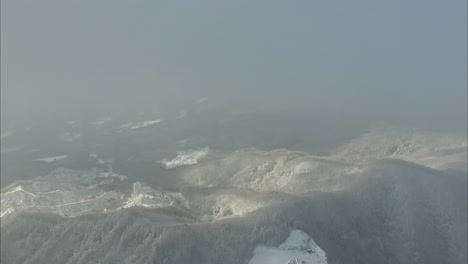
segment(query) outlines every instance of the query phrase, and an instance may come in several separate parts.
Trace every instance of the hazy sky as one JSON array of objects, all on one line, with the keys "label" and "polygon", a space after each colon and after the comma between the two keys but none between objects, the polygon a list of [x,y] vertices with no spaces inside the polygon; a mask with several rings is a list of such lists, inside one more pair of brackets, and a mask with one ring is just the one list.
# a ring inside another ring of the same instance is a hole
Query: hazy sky
[{"label": "hazy sky", "polygon": [[465,0],[319,1],[308,0],[284,1],[245,1],[103,0],[35,1],[3,0],[1,8],[1,65],[2,117],[27,117],[52,116],[56,113],[85,112],[98,115],[105,109],[128,109],[145,106],[178,108],[201,97],[232,99],[270,107],[321,107],[372,116],[383,121],[410,120],[466,126],[467,82],[467,4]]}]

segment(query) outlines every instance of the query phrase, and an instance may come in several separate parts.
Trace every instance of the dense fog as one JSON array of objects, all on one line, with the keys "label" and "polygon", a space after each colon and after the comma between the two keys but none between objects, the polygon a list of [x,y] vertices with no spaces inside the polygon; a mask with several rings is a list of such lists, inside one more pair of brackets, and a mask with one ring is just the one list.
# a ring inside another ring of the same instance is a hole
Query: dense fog
[{"label": "dense fog", "polygon": [[265,3],[246,1],[225,2],[211,1],[188,3],[181,1],[76,1],[68,2],[47,0],[29,2],[3,1],[1,13],[1,55],[2,123],[57,118],[92,118],[125,112],[151,111],[177,114],[203,98],[220,105],[228,104],[248,109],[271,111],[287,108],[306,108],[312,111],[323,111],[325,120],[327,111],[352,114],[353,119],[367,119],[454,129],[466,129],[467,44],[466,1],[399,1],[383,2],[361,1],[356,3],[309,1],[296,2],[272,1]]},{"label": "dense fog", "polygon": [[182,1],[112,0],[26,1],[4,0],[1,4],[1,157],[0,263],[24,264],[150,263],[173,264],[365,264],[462,264],[467,262],[467,33],[467,2],[462,0],[368,1]]}]

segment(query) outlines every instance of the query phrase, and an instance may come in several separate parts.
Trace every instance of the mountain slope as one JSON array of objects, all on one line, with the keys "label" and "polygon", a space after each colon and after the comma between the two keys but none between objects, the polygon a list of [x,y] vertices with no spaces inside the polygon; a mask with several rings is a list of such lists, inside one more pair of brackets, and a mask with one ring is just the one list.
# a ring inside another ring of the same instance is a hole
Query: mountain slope
[{"label": "mountain slope", "polygon": [[22,214],[2,230],[2,263],[87,263],[91,262],[108,263],[118,262],[131,263],[246,263],[252,259],[256,246],[278,247],[287,237],[290,231],[299,229],[310,235],[327,256],[330,263],[465,263],[466,253],[466,174],[440,171],[401,161],[386,160],[377,163],[364,171],[358,182],[348,189],[331,192],[316,192],[297,195],[291,194],[282,198],[282,202],[266,205],[240,217],[222,218],[212,222],[204,222],[189,213],[175,209],[155,209],[131,208],[106,214],[90,215],[66,219],[42,215]]},{"label": "mountain slope", "polygon": [[148,182],[141,182],[141,178],[94,170],[81,170],[58,169],[48,175],[14,183],[2,190],[1,263],[203,263],[250,264],[267,259],[284,259],[284,263],[314,263],[326,260],[328,264],[396,263],[411,264],[467,263],[467,173],[462,159],[466,153],[466,139],[413,132],[373,131],[349,142],[331,152],[328,156],[318,156],[304,152],[279,149],[268,151],[251,148],[232,151],[209,149],[181,151],[164,161],[174,165],[162,167],[161,158],[153,161],[160,167],[154,175],[147,175]]}]

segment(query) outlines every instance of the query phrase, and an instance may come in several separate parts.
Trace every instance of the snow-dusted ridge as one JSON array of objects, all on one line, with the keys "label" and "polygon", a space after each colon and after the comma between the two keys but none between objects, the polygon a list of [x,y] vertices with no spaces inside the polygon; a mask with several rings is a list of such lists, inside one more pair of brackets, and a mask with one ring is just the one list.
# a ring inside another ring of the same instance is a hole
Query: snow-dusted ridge
[{"label": "snow-dusted ridge", "polygon": [[250,148],[226,153],[221,153],[211,157],[209,161],[184,167],[181,173],[185,184],[190,186],[211,187],[225,187],[247,189],[262,192],[278,191],[298,194],[315,190],[326,191],[335,191],[347,188],[357,177],[363,168],[353,164],[337,160],[314,156],[303,152],[283,150],[264,151]]},{"label": "snow-dusted ridge", "polygon": [[1,192],[1,217],[7,216],[16,212],[38,212],[55,214],[66,217],[73,217],[92,212],[107,212],[125,208],[136,207],[157,208],[174,206],[174,199],[169,195],[161,191],[156,190],[140,182],[135,182],[130,193],[118,189],[110,190],[101,188],[109,184],[116,184],[128,178],[126,176],[117,174],[110,171],[104,172],[100,172],[96,170],[84,171],[78,171],[61,168],[55,170],[47,176],[36,177],[33,181],[25,181],[11,185]]},{"label": "snow-dusted ridge", "polygon": [[206,157],[210,150],[209,148],[203,148],[203,149],[188,151],[179,152],[177,156],[174,159],[170,160],[163,160],[160,162],[166,166],[166,168],[173,168],[182,166],[191,165],[197,164],[199,160],[205,157]]},{"label": "snow-dusted ridge", "polygon": [[466,170],[467,150],[468,146],[466,137],[455,135],[440,133],[434,133],[406,128],[391,128],[379,127],[343,145],[331,154],[331,158],[343,160],[357,164],[364,164],[386,158],[399,159],[415,163],[436,169],[448,169],[446,168]]},{"label": "snow-dusted ridge", "polygon": [[133,189],[131,194],[124,204],[121,208],[139,207],[154,208],[169,207],[173,205],[174,203],[173,199],[169,196],[160,191],[157,191],[148,186],[147,186],[140,182],[133,183]]},{"label": "snow-dusted ridge", "polygon": [[60,168],[55,170],[47,176],[36,177],[35,180],[16,183],[6,188],[1,194],[1,218],[16,212],[38,212],[55,214],[66,217],[72,217],[91,212],[98,212],[110,206],[123,199],[123,194],[117,190],[103,191],[100,186],[125,179],[125,176],[109,173],[101,173],[94,171],[78,171]]},{"label": "snow-dusted ridge", "polygon": [[257,246],[254,251],[254,255],[248,264],[328,264],[326,254],[313,240],[313,239],[301,230],[292,230],[286,241],[277,248],[271,248],[263,246]]},{"label": "snow-dusted ridge", "polygon": [[150,120],[134,123],[136,122],[130,122],[123,124],[119,126],[120,130],[118,130],[118,132],[122,132],[122,131],[130,129],[131,130],[135,130],[147,127],[153,126],[163,121],[160,119],[156,119],[154,120]]},{"label": "snow-dusted ridge", "polygon": [[69,156],[67,155],[62,155],[60,156],[56,156],[41,158],[37,160],[42,161],[43,161],[47,163],[49,163],[65,159]]},{"label": "snow-dusted ridge", "polygon": [[[169,169],[179,167],[171,177],[176,177],[181,187],[214,189],[197,195],[183,194],[196,203],[188,203],[186,207],[206,215],[209,221],[228,217],[243,216],[278,201],[272,198],[262,199],[258,194],[273,192],[280,192],[284,194],[301,195],[317,191],[324,192],[334,192],[348,189],[358,183],[363,173],[378,160],[390,158],[403,160],[438,169],[466,167],[466,138],[399,130],[395,132],[389,131],[373,131],[347,143],[326,157],[315,156],[304,152],[281,149],[266,151],[251,148],[228,152],[218,152],[209,156],[210,148],[204,148],[179,152],[175,158],[159,161]],[[117,208],[142,207],[155,208],[173,206],[175,201],[172,195],[159,190],[155,190],[141,183],[135,183],[132,190],[120,191],[118,185],[108,185],[115,189],[101,187],[128,179],[124,176],[108,171],[78,171],[59,169],[44,177],[38,177],[32,181],[17,183],[3,190],[1,195],[2,207],[1,212],[2,216],[21,211],[38,212],[48,212],[64,216],[74,216],[89,212],[112,210]],[[252,196],[224,190],[217,192],[215,188],[225,188],[231,190],[247,190],[253,192]],[[43,158],[42,161],[49,162],[66,158],[61,156]],[[90,158],[105,164],[96,154],[90,154]]]},{"label": "snow-dusted ridge", "polygon": [[157,124],[161,122],[161,119],[157,119],[155,120],[151,120],[140,122],[130,127],[130,129],[137,129],[146,127],[151,126]]}]

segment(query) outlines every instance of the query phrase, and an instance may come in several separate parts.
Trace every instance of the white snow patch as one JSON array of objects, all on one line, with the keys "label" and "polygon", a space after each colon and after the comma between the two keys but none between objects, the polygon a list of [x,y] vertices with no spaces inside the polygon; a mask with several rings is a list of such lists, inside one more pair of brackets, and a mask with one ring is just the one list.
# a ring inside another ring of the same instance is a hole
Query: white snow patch
[{"label": "white snow patch", "polygon": [[185,139],[183,140],[179,140],[181,141],[176,142],[176,144],[181,145],[188,143],[190,140],[191,139]]},{"label": "white snow patch", "polygon": [[177,156],[173,159],[169,161],[167,160],[162,160],[161,163],[163,163],[166,167],[167,168],[173,168],[181,166],[192,165],[197,164],[200,159],[206,157],[209,151],[209,148],[203,148],[203,149],[192,151],[187,151],[179,152]]},{"label": "white snow patch", "polygon": [[307,234],[300,230],[293,230],[287,240],[277,248],[271,248],[263,246],[257,246],[254,251],[254,257],[250,260],[248,264],[328,264],[326,254]]},{"label": "white snow patch", "polygon": [[62,160],[68,157],[68,155],[63,155],[61,156],[57,156],[49,157],[38,159],[39,161],[43,161],[49,163],[57,161]]},{"label": "white snow patch", "polygon": [[97,177],[100,178],[105,178],[112,177],[120,179],[118,180],[123,180],[127,179],[127,176],[122,175],[114,173],[111,169],[110,171],[106,172],[101,172],[97,174]]},{"label": "white snow patch", "polygon": [[144,122],[137,123],[137,124],[130,127],[132,129],[137,129],[150,126],[153,125],[154,125],[161,122],[160,118],[155,120],[143,121]]}]

